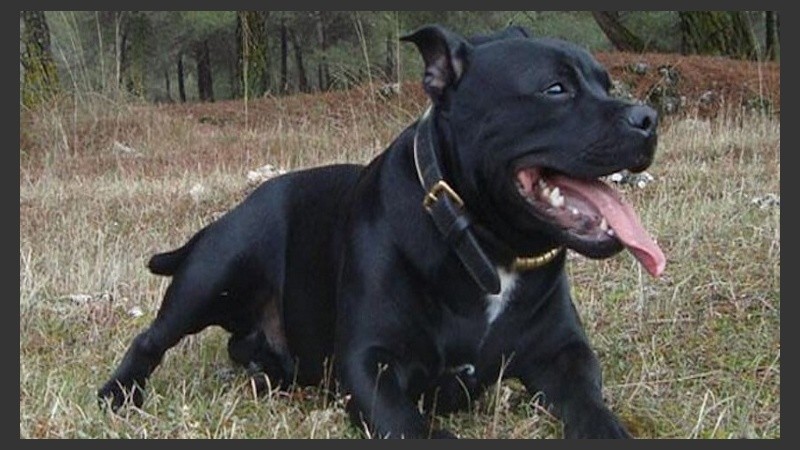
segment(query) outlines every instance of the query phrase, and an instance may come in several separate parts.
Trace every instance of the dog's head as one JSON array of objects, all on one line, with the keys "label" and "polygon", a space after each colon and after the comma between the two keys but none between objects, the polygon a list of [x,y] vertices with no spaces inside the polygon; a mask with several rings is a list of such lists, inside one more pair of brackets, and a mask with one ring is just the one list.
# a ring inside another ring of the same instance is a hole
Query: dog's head
[{"label": "dog's head", "polygon": [[415,43],[422,55],[425,67],[423,86],[434,106],[444,169],[475,219],[513,249],[537,249],[550,245],[564,245],[589,257],[600,258],[611,256],[626,246],[651,274],[660,275],[665,263],[663,254],[640,224],[634,211],[617,192],[598,178],[625,169],[640,171],[652,164],[657,140],[657,114],[652,108],[619,100],[609,94],[611,82],[607,71],[584,49],[561,40],[529,38],[523,29],[513,28],[494,35],[473,37],[469,41],[439,26],[425,26],[401,39]]}]

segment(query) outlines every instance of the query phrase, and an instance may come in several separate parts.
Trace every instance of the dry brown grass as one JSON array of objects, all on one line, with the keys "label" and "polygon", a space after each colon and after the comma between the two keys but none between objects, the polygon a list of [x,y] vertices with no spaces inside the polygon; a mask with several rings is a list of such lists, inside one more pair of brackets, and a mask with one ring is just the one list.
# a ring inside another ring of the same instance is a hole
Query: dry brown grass
[{"label": "dry brown grass", "polygon": [[[389,142],[424,106],[419,92],[386,101],[361,92],[350,96],[267,99],[250,104],[245,119],[241,102],[223,102],[195,107],[122,105],[89,98],[22,117],[20,177],[20,436],[29,438],[124,437],[356,437],[341,408],[312,388],[255,400],[245,375],[230,368],[221,331],[213,329],[187,339],[170,351],[152,379],[144,408],[117,416],[97,409],[95,393],[120,358],[131,338],[153,318],[168,280],[148,274],[143,264],[153,252],[173,248],[219,212],[234,206],[248,191],[246,172],[267,163],[291,169],[338,161],[366,162]],[[647,279],[628,255],[593,262],[573,255],[571,269],[578,308],[604,367],[607,398],[636,435],[644,437],[780,437],[780,207],[758,208],[750,200],[768,193],[780,194],[780,120],[762,115],[742,115],[735,110],[711,120],[681,119],[665,124],[656,163],[650,171],[657,179],[644,190],[628,189],[628,194],[668,255],[667,274],[660,280]],[[438,419],[463,437],[554,437],[561,430],[536,399],[527,397],[517,383],[504,383],[486,394],[471,411]],[[198,182],[205,187],[205,194],[195,198],[189,193]],[[136,152],[114,150],[116,141]]]}]

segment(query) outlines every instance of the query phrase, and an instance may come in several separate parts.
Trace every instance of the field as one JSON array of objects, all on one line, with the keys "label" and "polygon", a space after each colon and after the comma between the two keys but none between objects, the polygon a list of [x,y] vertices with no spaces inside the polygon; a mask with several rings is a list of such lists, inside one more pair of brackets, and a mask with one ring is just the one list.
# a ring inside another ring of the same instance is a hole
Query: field
[{"label": "field", "polygon": [[[151,379],[143,409],[128,409],[118,416],[97,408],[95,393],[119,361],[130,340],[153,319],[169,279],[149,275],[144,264],[152,253],[177,247],[196,230],[236,204],[252,189],[247,173],[266,164],[287,170],[340,161],[367,162],[425,108],[417,84],[403,85],[403,94],[386,99],[368,87],[346,92],[193,105],[150,105],[118,102],[86,93],[20,116],[20,436],[24,438],[352,438],[360,435],[348,422],[339,402],[307,388],[256,399],[244,372],[233,368],[227,357],[224,332],[214,328],[186,339],[170,351]],[[649,171],[656,179],[644,188],[623,188],[669,258],[665,275],[657,281],[646,276],[628,253],[597,262],[571,254],[570,269],[577,306],[603,366],[606,398],[635,436],[646,438],[780,438],[780,140],[779,81],[772,70],[763,79],[772,99],[770,112],[734,97],[719,97],[712,114],[699,108],[663,120],[656,162]],[[560,425],[535,398],[528,397],[516,382],[504,382],[489,391],[469,411],[437,419],[464,438],[560,437]]]}]

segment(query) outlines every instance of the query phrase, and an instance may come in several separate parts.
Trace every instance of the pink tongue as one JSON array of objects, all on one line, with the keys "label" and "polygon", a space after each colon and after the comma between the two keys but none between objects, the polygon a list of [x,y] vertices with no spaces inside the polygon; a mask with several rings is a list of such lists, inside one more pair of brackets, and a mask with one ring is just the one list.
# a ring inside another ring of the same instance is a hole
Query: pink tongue
[{"label": "pink tongue", "polygon": [[634,256],[652,276],[657,277],[663,272],[666,264],[666,259],[662,251],[642,226],[633,208],[620,197],[615,190],[600,180],[587,181],[556,175],[548,178],[549,183],[578,194],[586,201],[594,206],[605,217],[616,236],[631,252]]}]

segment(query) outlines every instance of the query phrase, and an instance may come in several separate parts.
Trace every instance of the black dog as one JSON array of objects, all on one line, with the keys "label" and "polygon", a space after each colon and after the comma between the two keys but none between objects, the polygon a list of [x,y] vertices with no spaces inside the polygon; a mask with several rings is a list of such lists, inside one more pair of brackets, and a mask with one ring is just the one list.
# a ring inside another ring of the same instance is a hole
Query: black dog
[{"label": "black dog", "polygon": [[627,247],[653,276],[661,274],[666,259],[641,226],[631,207],[598,178],[623,169],[642,170],[651,164],[656,146],[657,114],[649,107],[622,102],[609,96],[610,76],[587,52],[563,41],[528,38],[523,29],[513,28],[494,36],[465,39],[437,26],[426,26],[402,39],[416,44],[425,62],[424,88],[433,106],[367,166],[336,166],[296,172],[268,181],[240,205],[175,251],[154,256],[149,264],[152,272],[174,276],[157,317],[150,328],[135,338],[117,371],[98,393],[118,408],[132,390],[132,401],[141,406],[141,388],[166,351],[186,335],[217,324],[232,332],[228,348],[232,359],[280,383],[319,384],[333,355],[338,389],[349,397],[347,408],[354,421],[381,437],[449,437],[447,430],[434,430],[417,405],[421,397],[425,412],[445,412],[465,406],[501,376],[519,378],[532,395],[541,391],[563,421],[566,437],[627,437],[627,431],[602,400],[600,368],[574,308],[564,267],[566,247],[593,258],[606,258]]}]

